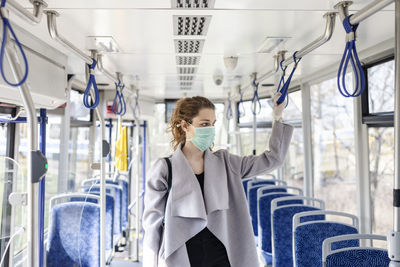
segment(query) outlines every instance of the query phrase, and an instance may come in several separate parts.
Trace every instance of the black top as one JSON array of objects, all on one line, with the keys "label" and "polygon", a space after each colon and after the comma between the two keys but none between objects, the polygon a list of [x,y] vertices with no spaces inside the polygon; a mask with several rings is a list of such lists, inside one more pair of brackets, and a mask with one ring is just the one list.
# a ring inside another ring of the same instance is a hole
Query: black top
[{"label": "black top", "polygon": [[204,199],[204,172],[200,174],[195,174],[200,185],[203,197]]},{"label": "black top", "polygon": [[[200,232],[186,242],[186,246],[191,266],[192,267],[199,267],[222,266],[230,266],[226,250],[222,242],[206,227]],[[200,185],[202,193],[204,199],[204,172],[200,174],[195,174]]]}]

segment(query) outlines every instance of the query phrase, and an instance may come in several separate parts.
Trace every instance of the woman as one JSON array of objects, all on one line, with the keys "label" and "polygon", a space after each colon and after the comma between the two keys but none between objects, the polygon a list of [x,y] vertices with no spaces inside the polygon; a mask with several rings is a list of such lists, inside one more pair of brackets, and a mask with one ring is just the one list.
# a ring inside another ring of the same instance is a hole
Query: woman
[{"label": "woman", "polygon": [[260,155],[242,157],[231,154],[226,150],[211,151],[215,133],[215,108],[211,101],[203,97],[182,98],[178,101],[170,121],[170,129],[173,135],[172,143],[175,151],[169,159],[172,166],[172,186],[168,195],[168,166],[165,159],[158,160],[154,165],[146,183],[145,208],[143,216],[144,240],[144,252],[143,259],[144,267],[166,266],[175,267],[259,267],[258,260],[249,213],[241,179],[251,177],[272,171],[283,164],[289,145],[293,130],[291,126],[282,124],[282,111],[287,103],[276,104],[279,94],[274,96],[274,122],[269,143],[270,151],[266,151]]}]

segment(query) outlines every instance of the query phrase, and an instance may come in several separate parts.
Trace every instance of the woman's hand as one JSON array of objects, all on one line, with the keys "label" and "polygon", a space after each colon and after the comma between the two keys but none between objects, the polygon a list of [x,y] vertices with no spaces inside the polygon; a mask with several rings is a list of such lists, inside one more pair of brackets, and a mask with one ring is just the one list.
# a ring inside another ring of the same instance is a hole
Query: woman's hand
[{"label": "woman's hand", "polygon": [[277,104],[278,99],[280,98],[281,94],[282,93],[278,92],[274,94],[273,99],[274,103],[273,110],[273,116],[275,121],[282,122],[282,114],[285,107],[286,107],[287,99],[285,98],[284,102],[280,103],[282,104]]}]

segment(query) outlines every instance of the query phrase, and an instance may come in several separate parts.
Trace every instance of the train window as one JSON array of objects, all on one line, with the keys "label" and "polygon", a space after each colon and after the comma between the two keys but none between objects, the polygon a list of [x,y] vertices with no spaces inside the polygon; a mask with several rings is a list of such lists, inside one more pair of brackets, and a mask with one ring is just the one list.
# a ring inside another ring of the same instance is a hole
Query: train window
[{"label": "train window", "polygon": [[286,120],[291,120],[289,121],[296,120],[301,121],[302,117],[302,102],[301,91],[299,90],[288,94],[290,95],[289,96],[289,103],[285,110],[283,114],[283,119]]},{"label": "train window", "polygon": [[[293,135],[283,169],[283,176],[286,181],[293,186],[303,187],[304,172],[303,174],[304,166],[303,135],[302,128],[296,127],[294,130]],[[296,91],[289,94],[289,103],[284,112],[283,117],[284,121],[299,122],[299,125],[301,125],[302,100],[301,91]]]},{"label": "train window", "polygon": [[[262,98],[261,100],[260,98],[261,107],[261,111],[257,116],[257,121],[260,122],[268,122],[272,121],[272,110],[270,98]],[[243,102],[244,110],[246,111],[244,116],[240,118],[239,119],[239,124],[246,123],[252,123],[253,121],[253,115],[251,111],[252,105],[251,99]],[[258,105],[257,108],[258,110]]]},{"label": "train window", "polygon": [[82,103],[83,95],[77,91],[73,90],[71,90],[70,95],[70,112],[71,120],[84,121],[90,121],[90,109],[85,108],[85,107]]},{"label": "train window", "polygon": [[333,78],[311,86],[311,94],[312,134],[314,165],[314,193],[315,197],[326,200],[326,208],[343,212],[356,213],[356,184],[355,161],[354,136],[353,107],[353,101],[350,99],[344,99],[337,91],[336,78]]},{"label": "train window", "polygon": [[378,128],[369,128],[369,145],[370,167],[371,196],[372,228],[373,233],[378,234],[386,235],[387,229],[391,229],[393,214],[389,211],[392,205],[392,198],[387,196],[392,195],[393,180],[394,172],[394,153],[393,149],[394,145],[394,128],[390,127],[382,127]]},{"label": "train window", "polygon": [[60,156],[60,140],[61,120],[61,116],[49,115],[48,118],[47,130],[46,141],[46,157],[48,162],[49,168],[45,178],[45,195],[46,199],[45,204],[45,223],[44,228],[46,233],[48,225],[49,207],[49,202],[50,198],[56,195],[58,191],[58,180],[59,176],[58,174],[59,168],[58,168]]},{"label": "train window", "polygon": [[[0,196],[3,196],[6,178],[7,180],[7,175],[6,171],[8,170],[6,163],[6,159],[3,157],[6,155],[7,139],[7,128],[5,125],[1,125],[0,128]],[[1,217],[2,219],[3,204],[5,207],[8,203],[0,203],[0,228],[2,224],[2,222]],[[0,201],[2,201],[3,197],[2,198]]]},{"label": "train window", "polygon": [[388,112],[394,112],[394,60],[389,61],[372,66],[367,69],[368,81],[368,100],[369,112],[370,114]]},{"label": "train window", "polygon": [[224,121],[226,120],[225,115],[225,104],[223,103],[214,103],[215,107],[216,120],[215,129],[216,127],[216,131],[215,142],[214,140],[215,145],[214,150],[218,150],[220,148],[226,148],[228,143],[227,136],[227,130],[225,126],[224,125]]},{"label": "train window", "polygon": [[[253,147],[253,129],[251,128],[240,128],[240,133],[241,147],[242,155],[252,155]],[[268,142],[271,134],[271,129],[269,128],[258,128],[257,131],[257,137],[256,148],[257,154],[258,154],[264,151],[269,148]]]},{"label": "train window", "polygon": [[89,178],[90,170],[90,161],[89,163],[90,155],[90,148],[89,144],[90,132],[90,127],[73,127],[70,129],[69,158],[69,172],[67,184],[67,191],[78,191],[81,182],[85,179]]}]

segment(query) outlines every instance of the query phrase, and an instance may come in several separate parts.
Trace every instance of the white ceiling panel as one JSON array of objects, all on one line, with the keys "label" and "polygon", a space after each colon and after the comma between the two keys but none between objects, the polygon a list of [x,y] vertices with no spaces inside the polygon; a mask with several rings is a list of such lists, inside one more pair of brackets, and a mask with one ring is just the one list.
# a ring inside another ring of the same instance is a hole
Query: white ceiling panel
[{"label": "white ceiling panel", "polygon": [[[134,83],[143,90],[143,94],[159,98],[175,96],[184,93],[181,89],[177,66],[177,56],[197,56],[198,62],[195,75],[195,82],[191,91],[217,98],[226,97],[226,90],[238,82],[237,76],[241,76],[244,85],[252,72],[265,73],[273,67],[273,53],[263,54],[256,53],[266,37],[291,37],[282,48],[289,51],[288,56],[317,38],[323,33],[325,27],[324,12],[331,10],[336,1],[294,0],[277,1],[273,0],[216,0],[214,9],[191,10],[171,9],[171,2],[166,0],[84,0],[49,0],[49,8],[58,10],[60,16],[57,20],[59,33],[82,50],[87,52],[85,45],[87,36],[112,36],[121,49],[120,53],[104,55],[104,65],[110,72],[121,71],[128,83]],[[357,45],[360,51],[394,36],[394,12],[392,5],[363,22],[359,25]],[[299,73],[306,74],[314,72],[319,68],[339,60],[343,52],[345,35],[341,22],[337,19],[336,28],[331,41],[304,58],[299,66]],[[80,75],[84,74],[84,63],[48,36],[46,18],[37,26],[29,25],[12,15],[11,19],[21,26],[26,28],[36,36],[69,56],[68,72]],[[174,19],[175,15],[202,16],[210,16],[207,35],[199,36],[174,36]],[[198,39],[205,41],[200,54],[176,54],[175,39]],[[229,72],[224,68],[223,56],[239,56],[239,61],[236,70]],[[218,70],[224,73],[224,83],[218,87],[214,85],[213,76]],[[359,0],[350,8],[354,10],[360,9],[370,2]],[[29,1],[19,1],[29,8]]]}]

